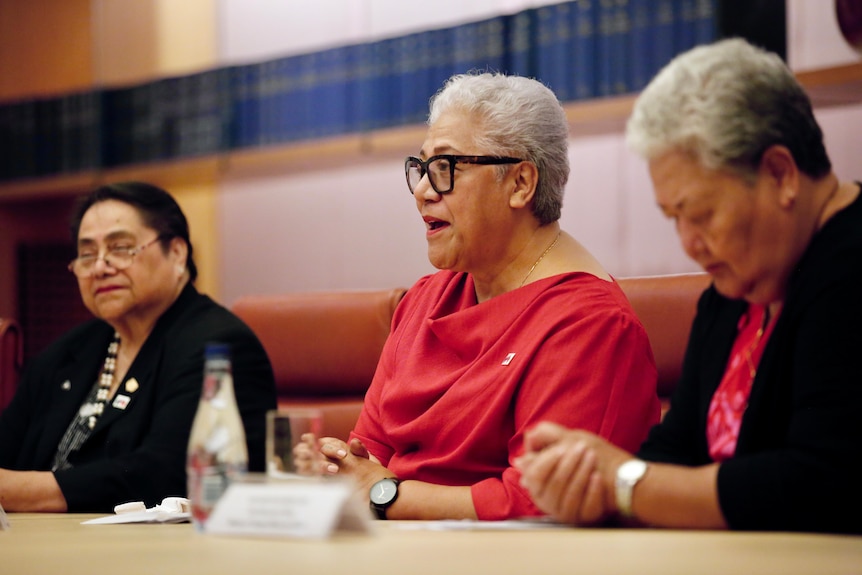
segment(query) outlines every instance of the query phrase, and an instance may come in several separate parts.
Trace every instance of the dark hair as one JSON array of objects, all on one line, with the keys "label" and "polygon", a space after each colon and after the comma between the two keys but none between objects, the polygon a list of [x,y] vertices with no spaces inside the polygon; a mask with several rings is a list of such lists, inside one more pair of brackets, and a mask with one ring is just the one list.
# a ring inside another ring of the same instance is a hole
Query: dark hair
[{"label": "dark hair", "polygon": [[161,188],[147,183],[131,181],[103,185],[78,199],[72,215],[70,227],[73,242],[77,242],[81,223],[86,212],[95,204],[109,200],[116,200],[132,206],[139,212],[144,224],[157,232],[164,253],[169,241],[176,237],[181,238],[186,243],[188,250],[186,266],[190,276],[190,281],[194,282],[197,276],[197,270],[193,257],[193,249],[190,239],[188,223],[180,207],[169,193]]}]

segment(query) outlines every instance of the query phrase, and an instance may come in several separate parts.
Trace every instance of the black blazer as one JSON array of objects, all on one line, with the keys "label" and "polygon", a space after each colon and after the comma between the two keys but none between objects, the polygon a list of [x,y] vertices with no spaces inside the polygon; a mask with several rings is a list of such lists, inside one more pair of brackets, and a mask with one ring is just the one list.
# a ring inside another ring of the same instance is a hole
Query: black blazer
[{"label": "black blazer", "polygon": [[[859,471],[862,460],[862,195],[852,204],[834,216],[813,239],[789,281],[783,308],[762,356],[741,426],[735,456],[720,466],[717,485],[720,507],[729,526],[738,529],[862,532],[862,497],[858,495]],[[747,304],[722,297],[712,286],[701,298],[686,353],[682,376],[665,419],[654,427],[639,453],[643,459],[694,466],[711,463],[706,440],[706,421],[710,401],[721,380],[736,333],[736,325]]]},{"label": "black blazer", "polygon": [[[116,504],[142,500],[149,508],[168,496],[186,495],[185,459],[188,439],[201,392],[204,345],[213,340],[231,345],[235,392],[247,435],[250,471],[264,471],[265,412],[277,406],[272,369],[264,349],[252,331],[236,316],[189,285],[159,320],[131,366],[117,392],[131,398],[124,410],[107,404],[91,435],[79,451],[70,457],[71,469],[54,472],[70,512],[111,512]],[[101,320],[92,320],[68,332],[28,363],[13,401],[0,415],[0,467],[18,470],[49,470],[61,438],[95,382],[114,329]],[[134,378],[138,388],[126,385]]]}]

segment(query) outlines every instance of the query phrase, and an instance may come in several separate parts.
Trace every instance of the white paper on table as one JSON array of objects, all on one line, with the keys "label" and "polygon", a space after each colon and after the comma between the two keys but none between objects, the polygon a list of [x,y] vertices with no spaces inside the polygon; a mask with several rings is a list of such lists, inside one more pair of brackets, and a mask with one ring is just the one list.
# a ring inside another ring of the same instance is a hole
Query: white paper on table
[{"label": "white paper on table", "polygon": [[114,508],[115,514],[82,522],[82,524],[112,524],[135,523],[176,523],[189,522],[191,518],[189,503],[189,499],[178,497],[168,497],[154,507],[147,509],[142,502],[133,502],[119,505]]},{"label": "white paper on table", "polygon": [[397,522],[397,528],[404,530],[458,531],[512,531],[558,529],[569,529],[573,526],[558,523],[546,518],[528,518],[524,519],[517,519],[496,521],[480,520],[446,520]]}]

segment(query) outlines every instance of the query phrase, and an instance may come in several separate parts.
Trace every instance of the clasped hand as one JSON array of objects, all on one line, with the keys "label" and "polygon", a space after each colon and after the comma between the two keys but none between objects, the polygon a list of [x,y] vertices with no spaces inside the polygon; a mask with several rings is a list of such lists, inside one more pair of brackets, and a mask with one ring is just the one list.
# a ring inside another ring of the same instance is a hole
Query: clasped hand
[{"label": "clasped hand", "polygon": [[393,475],[368,451],[359,439],[354,438],[349,443],[333,437],[325,437],[318,440],[311,434],[303,434],[302,439],[293,449],[294,461],[297,472],[302,475],[321,475],[326,476],[345,475],[350,477],[357,483],[357,488],[367,495],[371,487],[379,480]]},{"label": "clasped hand", "polygon": [[630,455],[593,434],[577,430],[569,430],[556,424],[544,422],[525,433],[525,453],[514,462],[521,472],[521,483],[529,492],[537,506],[558,521],[578,525],[587,525],[599,523],[616,511],[615,497],[612,487],[616,467]]}]

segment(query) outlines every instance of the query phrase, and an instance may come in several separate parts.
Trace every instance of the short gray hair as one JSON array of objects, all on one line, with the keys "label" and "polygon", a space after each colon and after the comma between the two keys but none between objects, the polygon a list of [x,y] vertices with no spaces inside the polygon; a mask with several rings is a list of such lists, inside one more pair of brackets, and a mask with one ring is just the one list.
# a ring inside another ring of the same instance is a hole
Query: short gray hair
[{"label": "short gray hair", "polygon": [[778,55],[755,47],[741,39],[730,39],[692,49],[672,60],[639,95],[627,125],[626,142],[633,151],[649,160],[672,150],[688,152],[706,169],[729,171],[750,181],[755,177],[763,153],[774,144],[788,147],[801,171],[815,179],[831,171],[831,164],[824,146],[822,132],[813,114],[810,100],[789,69]]},{"label": "short gray hair", "polygon": [[[431,100],[428,124],[432,125],[442,114],[452,111],[463,112],[476,120],[479,126],[473,140],[493,154],[518,157],[534,163],[538,171],[538,183],[533,202],[533,213],[542,226],[560,219],[564,189],[569,175],[568,146],[568,125],[564,110],[551,90],[536,80],[496,73],[453,75]],[[505,173],[507,167],[502,165],[500,174]]]}]

